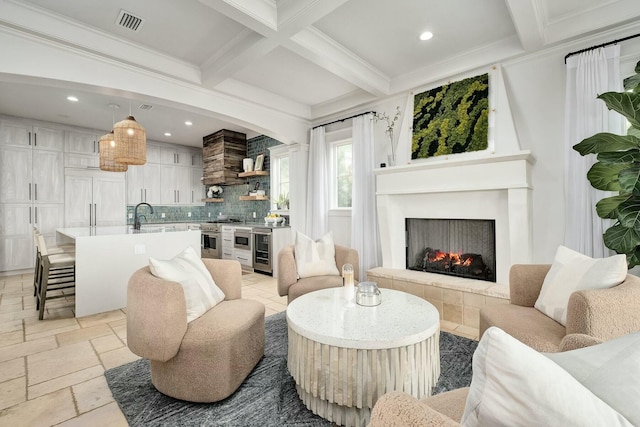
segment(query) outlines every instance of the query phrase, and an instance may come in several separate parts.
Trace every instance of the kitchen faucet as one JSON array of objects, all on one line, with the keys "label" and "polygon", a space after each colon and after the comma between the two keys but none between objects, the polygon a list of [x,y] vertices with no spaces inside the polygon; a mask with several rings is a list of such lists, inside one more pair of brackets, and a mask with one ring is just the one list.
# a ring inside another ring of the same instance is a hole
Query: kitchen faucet
[{"label": "kitchen faucet", "polygon": [[[145,205],[149,207],[150,209],[150,213],[153,214],[154,212],[153,207],[149,204],[145,202],[143,202],[136,205],[134,211],[134,229],[136,230],[140,230],[141,226],[140,221],[140,217],[137,213],[138,209],[141,205]],[[145,219],[146,221],[146,215],[145,217],[144,215]]]}]

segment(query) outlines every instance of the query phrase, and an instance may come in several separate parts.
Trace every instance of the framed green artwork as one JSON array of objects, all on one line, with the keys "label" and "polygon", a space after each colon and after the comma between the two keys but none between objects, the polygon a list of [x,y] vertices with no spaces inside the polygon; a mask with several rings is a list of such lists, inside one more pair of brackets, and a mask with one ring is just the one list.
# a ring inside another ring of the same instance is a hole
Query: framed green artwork
[{"label": "framed green artwork", "polygon": [[484,150],[488,148],[488,97],[489,93],[488,74],[485,74],[450,83],[415,95],[414,104],[412,150],[412,159],[422,159],[438,156]]}]

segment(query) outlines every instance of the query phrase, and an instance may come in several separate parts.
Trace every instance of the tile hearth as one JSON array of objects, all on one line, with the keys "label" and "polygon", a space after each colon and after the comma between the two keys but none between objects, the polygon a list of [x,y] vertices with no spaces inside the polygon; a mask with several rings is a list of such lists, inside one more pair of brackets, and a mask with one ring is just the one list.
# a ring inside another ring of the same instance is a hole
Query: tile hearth
[{"label": "tile hearth", "polygon": [[[33,293],[33,274],[0,277],[0,425],[33,426],[126,426],[127,422],[113,398],[103,375],[105,370],[136,360],[138,356],[131,353],[126,346],[126,310],[120,310],[79,318],[74,317],[72,300],[57,299],[47,303],[45,320],[38,322]],[[286,310],[286,297],[277,296],[277,281],[271,277],[254,273],[242,275],[243,297],[257,300],[265,304],[267,316]],[[441,329],[455,334],[477,339],[477,329],[443,319]]]}]

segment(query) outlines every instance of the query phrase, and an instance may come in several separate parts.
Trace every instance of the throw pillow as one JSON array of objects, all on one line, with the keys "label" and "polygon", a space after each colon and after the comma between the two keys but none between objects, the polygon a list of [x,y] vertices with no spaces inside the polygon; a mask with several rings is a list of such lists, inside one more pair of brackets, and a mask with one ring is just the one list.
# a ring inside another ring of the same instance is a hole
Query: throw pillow
[{"label": "throw pillow", "polygon": [[631,426],[632,424],[613,408],[603,401],[553,361],[495,327],[491,327],[483,335],[473,357],[473,377],[461,422],[463,426],[608,426]]},{"label": "throw pillow", "polygon": [[338,275],[340,274],[336,265],[335,258],[335,248],[331,232],[326,234],[316,241],[298,231],[296,237],[294,249],[296,262],[297,271],[299,278],[327,275]]},{"label": "throw pillow", "polygon": [[538,298],[534,306],[538,310],[560,323],[566,325],[567,306],[572,292],[580,290],[610,288],[623,282],[627,274],[627,265],[625,255],[618,255],[601,259],[594,259],[560,245],[557,251],[552,266],[545,278]]},{"label": "throw pillow", "polygon": [[569,373],[587,388],[610,406],[614,408],[630,422],[634,425],[640,426],[640,412],[637,407],[640,400],[640,356],[640,332],[635,332],[597,345],[565,352],[544,354]]},{"label": "throw pillow", "polygon": [[187,311],[187,321],[190,322],[196,319],[225,298],[223,291],[217,286],[203,262],[192,247],[187,247],[185,250],[170,260],[159,260],[152,257],[149,258],[149,266],[152,274],[157,277],[167,280],[177,282],[181,284],[185,295]]}]

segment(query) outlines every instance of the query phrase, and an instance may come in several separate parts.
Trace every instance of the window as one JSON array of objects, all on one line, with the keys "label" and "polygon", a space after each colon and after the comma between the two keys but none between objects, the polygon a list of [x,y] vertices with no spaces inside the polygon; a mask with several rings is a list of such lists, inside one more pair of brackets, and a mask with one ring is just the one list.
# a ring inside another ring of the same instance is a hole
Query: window
[{"label": "window", "polygon": [[352,141],[349,139],[334,142],[331,146],[331,175],[332,180],[331,191],[331,208],[335,209],[346,208],[351,208],[352,204],[352,159],[353,155],[352,150]]},{"label": "window", "polygon": [[271,191],[272,209],[289,210],[290,182],[290,159],[287,150],[275,150],[271,149],[271,157],[270,161],[271,173]]}]

